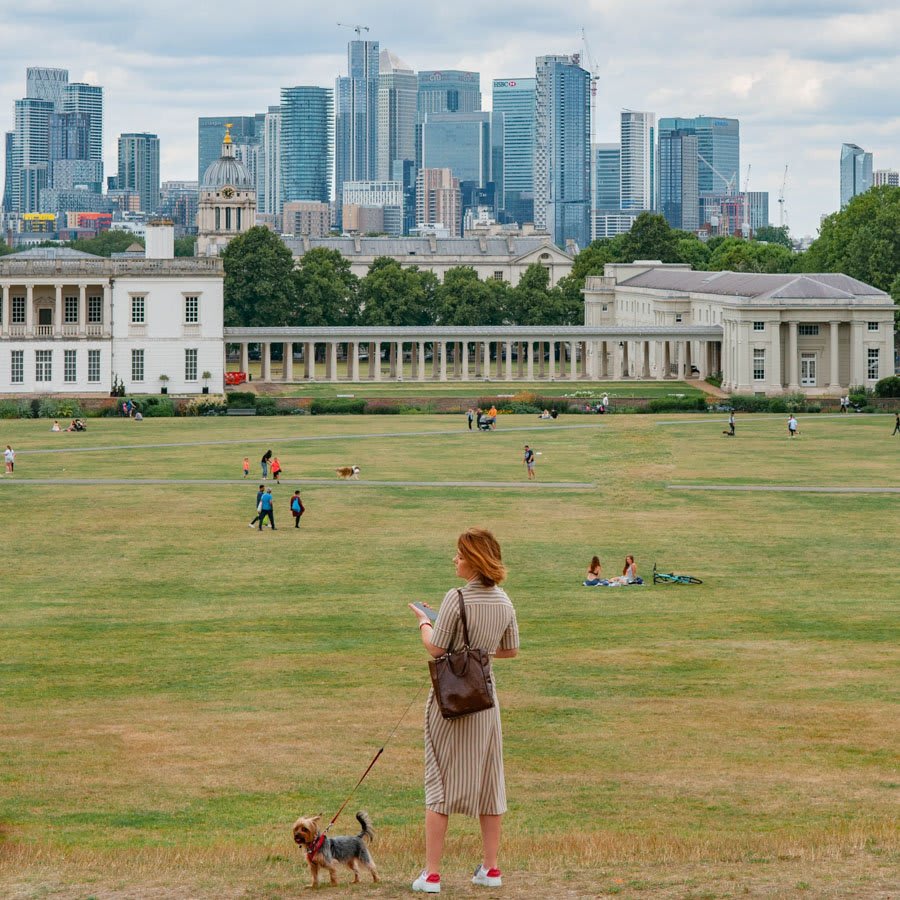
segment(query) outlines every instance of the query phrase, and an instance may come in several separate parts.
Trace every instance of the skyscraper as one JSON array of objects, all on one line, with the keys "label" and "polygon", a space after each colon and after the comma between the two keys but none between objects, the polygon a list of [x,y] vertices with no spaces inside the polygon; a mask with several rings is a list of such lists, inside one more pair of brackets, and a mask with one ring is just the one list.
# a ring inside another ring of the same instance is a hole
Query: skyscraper
[{"label": "skyscraper", "polygon": [[63,105],[65,113],[87,115],[89,119],[88,130],[88,153],[83,158],[102,162],[103,154],[103,87],[78,82],[67,84],[64,91]]},{"label": "skyscraper", "polygon": [[379,45],[377,41],[352,40],[348,44],[348,75],[336,79],[335,152],[335,199],[340,201],[344,181],[374,181],[377,176]]},{"label": "skyscraper", "polygon": [[427,114],[432,113],[459,112],[473,112],[481,110],[482,100],[480,89],[480,73],[457,70],[427,70],[418,72],[416,143],[416,166],[421,167],[421,130]]},{"label": "skyscraper", "polygon": [[261,161],[257,171],[258,178],[257,199],[258,211],[264,214],[280,216],[283,208],[281,158],[281,138],[282,118],[280,106],[270,106],[265,116],[261,152]]},{"label": "skyscraper", "polygon": [[595,204],[596,208],[611,211],[621,209],[621,189],[620,185],[621,169],[621,145],[617,143],[599,143],[595,145],[596,167],[596,183]]},{"label": "skyscraper", "polygon": [[10,211],[22,213],[39,211],[39,192],[42,187],[47,187],[49,178],[50,142],[50,120],[55,110],[54,101],[47,99],[25,98],[15,102],[15,130],[12,146],[12,159],[7,159],[7,165],[11,167],[12,173],[11,183],[12,194]]},{"label": "skyscraper", "polygon": [[698,172],[697,179],[699,193],[714,193],[723,195],[736,192],[738,188],[740,165],[740,135],[739,120],[732,118],[700,116],[691,118],[666,117],[659,120],[659,135],[661,140],[669,133],[677,132],[686,135],[697,135]]},{"label": "skyscraper", "polygon": [[534,222],[534,163],[536,78],[517,78],[512,79],[495,79],[492,85],[493,111],[503,115],[503,195],[499,202],[508,221]]},{"label": "skyscraper", "polygon": [[459,179],[455,178],[449,169],[431,169],[423,168],[418,171],[416,198],[416,225],[443,225],[452,237],[460,236],[462,215]]},{"label": "skyscraper", "polygon": [[840,167],[840,199],[842,208],[848,204],[853,197],[869,190],[873,185],[873,157],[871,152],[866,152],[856,144],[844,143],[841,148]]},{"label": "skyscraper", "polygon": [[891,186],[896,187],[900,186],[900,173],[896,170],[884,169],[874,170],[874,186]]},{"label": "skyscraper", "polygon": [[68,70],[64,69],[41,67],[28,67],[26,71],[26,98],[51,101],[56,112],[64,112],[65,89],[68,82]]},{"label": "skyscraper", "polygon": [[698,179],[700,162],[698,158],[698,139],[696,134],[689,130],[669,130],[659,135],[659,161],[660,195],[659,208],[671,227],[693,232],[700,227],[699,214],[699,188]]},{"label": "skyscraper", "polygon": [[415,72],[394,54],[387,50],[381,50],[379,60],[377,168],[379,181],[391,180],[394,164],[399,161],[415,159],[415,132],[417,109],[418,79]]},{"label": "skyscraper", "polygon": [[282,202],[301,200],[329,201],[334,159],[334,97],[332,89],[310,86],[296,86],[281,89],[281,141],[280,146]]},{"label": "skyscraper", "polygon": [[571,239],[580,249],[588,245],[590,234],[591,147],[590,142],[590,74],[580,66],[578,56],[540,56],[536,58],[536,129],[534,175],[534,223],[536,227],[548,230],[558,246],[564,248]]},{"label": "skyscraper", "polygon": [[623,110],[621,114],[621,209],[626,210],[652,210],[656,208],[657,190],[656,149],[656,117],[654,113]]},{"label": "skyscraper", "polygon": [[160,155],[159,140],[158,135],[146,133],[124,133],[119,136],[118,145],[118,174],[116,183],[118,190],[139,194],[141,211],[148,215],[157,212],[160,200]]}]

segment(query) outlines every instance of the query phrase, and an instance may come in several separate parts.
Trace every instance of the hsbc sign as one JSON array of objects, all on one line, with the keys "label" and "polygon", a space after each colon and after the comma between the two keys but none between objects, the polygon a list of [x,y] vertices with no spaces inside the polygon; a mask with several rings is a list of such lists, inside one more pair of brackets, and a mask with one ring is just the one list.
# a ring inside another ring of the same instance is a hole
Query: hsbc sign
[{"label": "hsbc sign", "polygon": [[493,87],[517,87],[517,82],[513,80],[504,81],[498,80],[493,81]]}]

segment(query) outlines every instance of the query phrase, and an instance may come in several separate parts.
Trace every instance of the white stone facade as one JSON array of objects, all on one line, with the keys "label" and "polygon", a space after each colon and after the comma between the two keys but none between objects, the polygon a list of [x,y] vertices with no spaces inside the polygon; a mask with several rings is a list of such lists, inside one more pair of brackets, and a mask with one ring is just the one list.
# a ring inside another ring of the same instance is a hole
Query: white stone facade
[{"label": "white stone facade", "polygon": [[[223,313],[223,267],[218,258],[140,259],[107,259],[63,249],[41,248],[0,258],[0,395],[67,394],[109,394],[115,378],[122,380],[128,393],[158,393],[164,385],[172,394],[201,393],[204,386],[216,393],[224,390]],[[205,383],[201,375],[205,370],[212,375]]]}]

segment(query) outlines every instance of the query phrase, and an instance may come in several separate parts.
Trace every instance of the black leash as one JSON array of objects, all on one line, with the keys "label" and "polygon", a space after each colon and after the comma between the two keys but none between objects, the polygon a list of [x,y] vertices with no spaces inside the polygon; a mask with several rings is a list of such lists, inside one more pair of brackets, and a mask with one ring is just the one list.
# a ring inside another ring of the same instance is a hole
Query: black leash
[{"label": "black leash", "polygon": [[413,705],[418,699],[427,682],[423,681],[418,690],[386,739],[377,751],[361,777],[329,823],[309,849],[308,854],[310,858],[314,857],[322,847],[328,832],[334,824],[356,791],[371,771],[382,754],[387,744],[391,741],[399,727]]}]

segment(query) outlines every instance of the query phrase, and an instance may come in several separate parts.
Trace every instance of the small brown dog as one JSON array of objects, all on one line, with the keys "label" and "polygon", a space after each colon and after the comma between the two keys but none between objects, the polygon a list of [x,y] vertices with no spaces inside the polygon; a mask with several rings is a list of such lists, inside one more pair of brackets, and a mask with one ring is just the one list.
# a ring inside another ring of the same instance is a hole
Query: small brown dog
[{"label": "small brown dog", "polygon": [[307,861],[311,871],[313,888],[318,887],[319,868],[329,869],[331,885],[337,885],[336,872],[339,864],[344,863],[354,873],[353,884],[360,881],[360,863],[372,874],[373,882],[378,882],[377,870],[365,842],[375,839],[368,815],[361,811],[355,815],[361,826],[361,832],[356,836],[322,837],[318,827],[322,816],[299,817],[293,826],[293,839],[301,848],[305,848]]},{"label": "small brown dog", "polygon": [[352,479],[357,480],[359,479],[360,471],[359,467],[354,465],[355,466],[345,466],[339,467],[335,470],[338,477],[344,479]]}]

